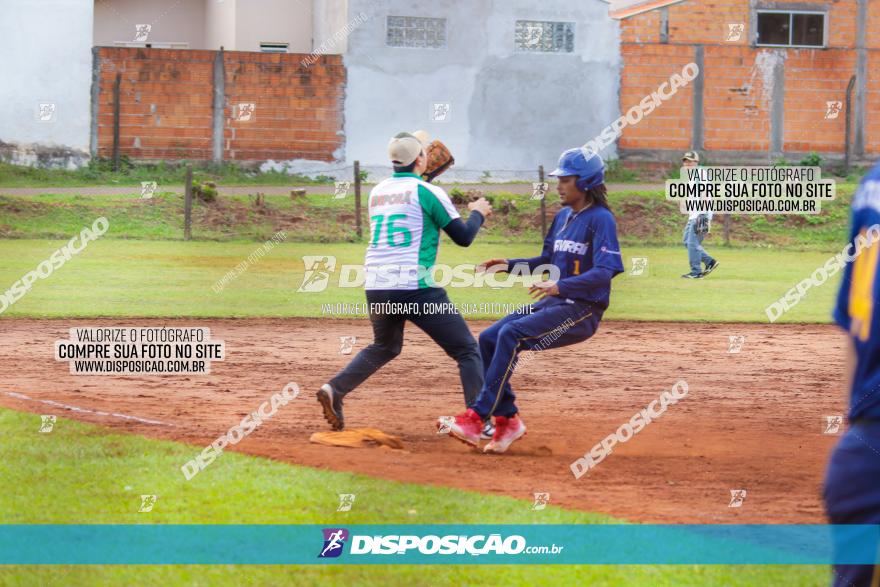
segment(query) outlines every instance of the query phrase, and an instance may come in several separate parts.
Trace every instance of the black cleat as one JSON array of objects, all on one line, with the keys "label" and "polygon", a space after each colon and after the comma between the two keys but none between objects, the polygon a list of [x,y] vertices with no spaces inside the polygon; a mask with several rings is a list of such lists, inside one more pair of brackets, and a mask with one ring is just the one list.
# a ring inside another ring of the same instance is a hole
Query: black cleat
[{"label": "black cleat", "polygon": [[719,264],[717,260],[713,260],[711,264],[706,265],[706,267],[702,274],[704,277],[710,273],[715,269],[717,268]]},{"label": "black cleat", "polygon": [[318,401],[322,406],[325,419],[331,426],[333,430],[339,431],[344,429],[343,404],[343,397],[328,384],[324,384],[316,395]]},{"label": "black cleat", "polygon": [[687,273],[689,274],[684,274],[680,277],[690,279],[702,279],[704,275],[703,273],[693,274],[695,273]]}]

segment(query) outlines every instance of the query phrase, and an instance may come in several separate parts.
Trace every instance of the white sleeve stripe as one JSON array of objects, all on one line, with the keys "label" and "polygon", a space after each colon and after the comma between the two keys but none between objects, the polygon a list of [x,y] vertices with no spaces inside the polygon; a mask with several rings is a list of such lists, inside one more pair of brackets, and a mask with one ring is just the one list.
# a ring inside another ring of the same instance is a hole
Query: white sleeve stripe
[{"label": "white sleeve stripe", "polygon": [[419,180],[419,183],[428,189],[438,200],[453,220],[461,217],[450,198],[444,190],[438,186]]}]

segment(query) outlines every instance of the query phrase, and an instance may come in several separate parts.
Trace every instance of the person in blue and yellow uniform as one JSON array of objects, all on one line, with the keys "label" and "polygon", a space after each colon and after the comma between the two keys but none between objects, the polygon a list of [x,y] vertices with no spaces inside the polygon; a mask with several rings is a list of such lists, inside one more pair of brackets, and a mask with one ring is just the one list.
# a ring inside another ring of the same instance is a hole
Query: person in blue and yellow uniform
[{"label": "person in blue and yellow uniform", "polygon": [[[880,301],[880,280],[878,276],[878,260],[880,256],[880,163],[866,175],[853,198],[849,256],[833,316],[835,321],[847,334],[847,384],[850,401],[848,417],[849,427],[832,454],[825,480],[824,497],[827,512],[832,524],[880,524],[880,314],[876,306]],[[880,567],[868,565],[835,565],[833,581],[834,586],[864,587],[880,585]]]}]

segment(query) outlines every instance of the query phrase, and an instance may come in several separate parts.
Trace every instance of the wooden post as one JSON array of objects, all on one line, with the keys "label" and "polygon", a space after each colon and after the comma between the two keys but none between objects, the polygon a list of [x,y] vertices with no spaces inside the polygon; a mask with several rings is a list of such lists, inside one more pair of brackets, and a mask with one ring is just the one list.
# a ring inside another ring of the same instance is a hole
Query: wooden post
[{"label": "wooden post", "polygon": [[730,231],[732,218],[733,217],[729,214],[724,215],[723,228],[723,236],[725,245],[730,245]]},{"label": "wooden post", "polygon": [[361,193],[361,178],[359,161],[355,161],[354,164],[355,207],[356,229],[357,235],[360,240],[363,236],[362,231]]},{"label": "wooden post", "polygon": [[185,199],[184,203],[185,207],[184,211],[185,215],[184,220],[184,239],[187,241],[191,240],[191,223],[192,201],[192,165],[187,165],[185,185]]},{"label": "wooden post", "polygon": [[115,79],[113,94],[113,111],[114,115],[113,126],[113,170],[118,172],[120,164],[120,96],[121,73],[117,73]]},{"label": "wooden post", "polygon": [[[547,231],[546,206],[546,191],[540,201],[540,206],[541,228],[542,239],[546,237]],[[544,182],[544,169],[543,165],[539,165],[538,173],[539,175],[539,181],[542,185]],[[543,184],[541,187],[543,188]]]}]

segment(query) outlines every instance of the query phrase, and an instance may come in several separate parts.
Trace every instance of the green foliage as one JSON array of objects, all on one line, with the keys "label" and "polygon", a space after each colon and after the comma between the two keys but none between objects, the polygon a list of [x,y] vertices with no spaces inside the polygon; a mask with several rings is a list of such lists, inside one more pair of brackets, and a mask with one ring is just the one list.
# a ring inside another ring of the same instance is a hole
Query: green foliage
[{"label": "green foliage", "polygon": [[617,159],[610,159],[606,161],[605,178],[605,183],[619,183],[632,182],[637,180],[637,175],[635,171],[624,166],[619,158]]},{"label": "green foliage", "polygon": [[213,182],[205,182],[200,184],[195,184],[193,187],[193,193],[201,200],[207,203],[215,202],[218,194],[216,186]]},{"label": "green foliage", "polygon": [[680,178],[681,172],[681,166],[677,165],[671,165],[667,170],[664,176],[664,179],[668,179],[675,180],[682,179]]},{"label": "green foliage", "polygon": [[844,181],[848,183],[858,183],[861,179],[869,170],[869,168],[863,167],[855,167],[850,169],[846,176]]},{"label": "green foliage", "polygon": [[822,162],[822,158],[817,152],[812,152],[803,158],[800,162],[800,166],[817,167],[821,167]]},{"label": "green foliage", "polygon": [[774,162],[773,166],[778,167],[786,167],[791,166],[791,163],[784,157],[780,157]]}]

